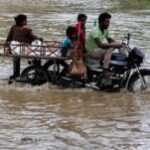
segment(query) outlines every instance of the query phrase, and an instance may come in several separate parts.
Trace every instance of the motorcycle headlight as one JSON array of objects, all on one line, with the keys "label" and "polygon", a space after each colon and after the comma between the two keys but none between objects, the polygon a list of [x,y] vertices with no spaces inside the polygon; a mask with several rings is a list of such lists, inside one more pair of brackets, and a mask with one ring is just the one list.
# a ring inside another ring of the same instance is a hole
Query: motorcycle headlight
[{"label": "motorcycle headlight", "polygon": [[135,47],[129,52],[129,59],[130,61],[135,63],[138,64],[142,63],[145,56],[143,53],[139,48]]}]

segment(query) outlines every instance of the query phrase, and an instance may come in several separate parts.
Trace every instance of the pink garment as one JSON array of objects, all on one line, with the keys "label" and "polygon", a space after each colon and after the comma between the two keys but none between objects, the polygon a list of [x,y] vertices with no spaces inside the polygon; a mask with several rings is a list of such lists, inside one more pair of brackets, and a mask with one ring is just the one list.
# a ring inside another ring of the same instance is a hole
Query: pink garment
[{"label": "pink garment", "polygon": [[80,42],[84,45],[85,45],[86,39],[85,30],[84,26],[83,28],[81,22],[80,22],[76,24],[75,27],[77,30],[77,31],[79,38]]}]

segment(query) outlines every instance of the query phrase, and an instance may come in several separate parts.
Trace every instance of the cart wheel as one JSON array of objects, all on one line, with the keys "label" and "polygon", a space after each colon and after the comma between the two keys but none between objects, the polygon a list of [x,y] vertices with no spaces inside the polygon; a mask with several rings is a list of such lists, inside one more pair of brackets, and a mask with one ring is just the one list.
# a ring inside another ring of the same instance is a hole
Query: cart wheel
[{"label": "cart wheel", "polygon": [[21,74],[20,78],[22,82],[29,83],[32,85],[41,85],[49,81],[50,76],[47,71],[43,68],[41,67],[30,66],[26,68],[25,68]]},{"label": "cart wheel", "polygon": [[55,62],[51,60],[50,60],[44,64],[43,67],[46,71],[47,70],[50,75],[50,78],[51,82],[55,84],[56,83],[58,83],[61,77],[61,74],[64,68],[64,64],[63,66],[62,61],[57,61]]}]

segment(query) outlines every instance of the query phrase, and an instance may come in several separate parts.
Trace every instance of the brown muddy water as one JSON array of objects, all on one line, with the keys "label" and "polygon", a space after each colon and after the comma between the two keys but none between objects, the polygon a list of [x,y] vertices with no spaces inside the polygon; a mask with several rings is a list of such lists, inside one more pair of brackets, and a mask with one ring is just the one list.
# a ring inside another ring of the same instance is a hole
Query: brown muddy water
[{"label": "brown muddy water", "polygon": [[[47,84],[40,87],[31,87],[30,85],[22,86],[16,83],[9,85],[7,83],[8,76],[12,74],[12,60],[0,58],[1,63],[0,64],[0,122],[0,149],[3,150],[149,150],[150,148],[150,92],[140,93],[130,93],[124,90],[119,93],[106,93],[95,91],[88,89],[59,89],[56,87]],[[145,66],[150,68],[150,59],[149,52],[150,46],[149,42],[150,32],[150,4],[148,0],[139,3],[135,0],[131,1],[126,1],[122,3],[118,0],[80,0],[76,1],[70,0],[50,0],[52,1],[44,0],[41,1],[37,0],[4,0],[6,1],[0,0],[0,41],[3,42],[6,38],[9,29],[13,23],[13,17],[19,13],[24,13],[28,15],[29,24],[35,33],[49,40],[63,40],[65,33],[64,31],[68,24],[75,24],[77,13],[83,12],[88,15],[87,29],[87,33],[93,26],[94,21],[101,12],[108,11],[113,15],[110,28],[114,37],[118,40],[122,39],[126,33],[130,32],[132,36],[132,42],[142,48],[146,55]]]}]

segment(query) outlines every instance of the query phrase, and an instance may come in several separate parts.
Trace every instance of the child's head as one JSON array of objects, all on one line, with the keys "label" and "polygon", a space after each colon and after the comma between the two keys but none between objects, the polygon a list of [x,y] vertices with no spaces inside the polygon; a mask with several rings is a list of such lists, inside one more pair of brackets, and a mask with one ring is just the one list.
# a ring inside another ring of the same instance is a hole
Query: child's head
[{"label": "child's head", "polygon": [[15,20],[16,25],[18,26],[22,26],[27,25],[27,16],[23,14],[20,14],[18,15],[14,18]]},{"label": "child's head", "polygon": [[81,13],[82,14],[78,14],[77,19],[77,21],[83,23],[81,24],[85,24],[87,19],[87,16],[86,15]]},{"label": "child's head", "polygon": [[72,26],[68,26],[66,30],[66,36],[70,38],[71,39],[76,39],[77,37],[77,29],[76,28]]}]

